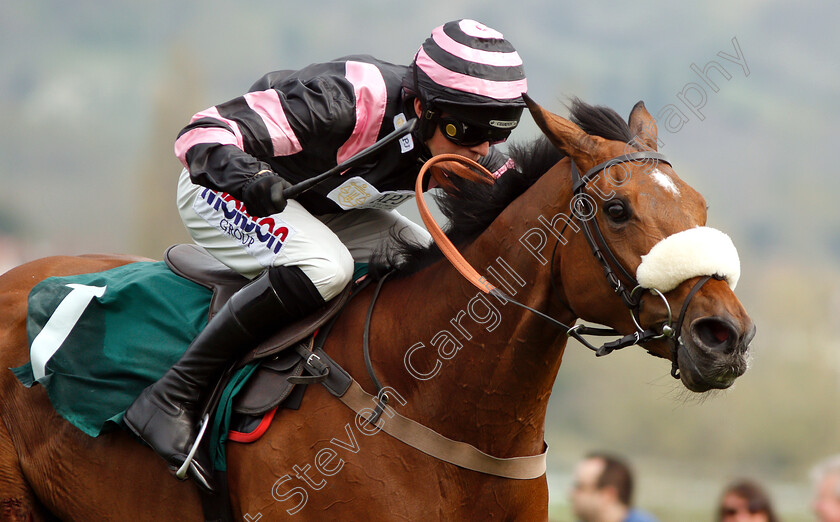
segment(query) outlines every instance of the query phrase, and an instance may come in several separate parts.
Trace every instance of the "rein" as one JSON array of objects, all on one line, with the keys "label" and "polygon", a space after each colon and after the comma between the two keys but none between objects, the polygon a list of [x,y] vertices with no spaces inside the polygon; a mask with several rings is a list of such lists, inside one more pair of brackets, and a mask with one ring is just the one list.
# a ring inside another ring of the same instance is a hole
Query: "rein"
[{"label": "rein", "polygon": [[[660,290],[643,288],[612,252],[594,218],[595,209],[586,197],[585,187],[591,176],[611,166],[640,159],[650,159],[667,162],[663,154],[649,151],[642,151],[617,157],[596,166],[581,176],[572,160],[573,193],[578,210],[590,215],[588,220],[573,212],[581,224],[592,252],[603,268],[607,281],[629,309],[637,331],[597,347],[585,340],[584,335],[605,336],[622,335],[615,329],[578,324],[570,326],[542,312],[517,301],[482,277],[465,259],[444,233],[431,214],[422,196],[424,175],[437,163],[448,162],[454,174],[477,181],[488,182],[493,177],[485,168],[473,160],[452,154],[439,155],[426,162],[419,172],[415,186],[416,200],[423,221],[444,256],[468,281],[482,291],[523,308],[560,328],[600,356],[606,355],[617,349],[664,337],[671,341],[672,355],[672,376],[679,379],[678,354],[681,345],[680,332],[690,301],[707,281],[715,276],[703,276],[696,282],[683,303],[675,325],[668,302]],[[366,316],[363,338],[363,351],[366,368],[377,392],[376,397],[367,393],[352,379],[339,398],[367,422],[410,446],[435,458],[468,469],[502,477],[517,479],[533,479],[545,474],[547,445],[539,455],[508,458],[492,457],[469,444],[449,439],[423,425],[401,415],[388,406],[390,395],[377,377],[370,358],[370,326],[375,303],[390,272],[380,279],[374,292]],[[668,319],[659,333],[654,328],[644,329],[639,324],[641,296],[636,294],[640,289],[652,291],[664,301],[668,312]],[[558,293],[554,283],[554,246],[550,271],[553,292]],[[479,172],[464,168],[463,163]],[[370,401],[374,402],[375,408],[370,410]],[[622,278],[631,284],[622,284]]]},{"label": "rein", "polygon": [[[584,342],[586,346],[596,351],[596,356],[605,355],[613,350],[655,339],[666,337],[670,340],[672,360],[671,376],[679,380],[678,358],[679,349],[682,345],[681,330],[687,309],[693,297],[713,276],[703,276],[694,285],[684,301],[674,327],[670,306],[663,293],[654,288],[644,288],[616,257],[607,243],[595,218],[595,209],[590,201],[595,201],[585,191],[586,185],[594,175],[612,166],[639,160],[651,160],[671,165],[664,154],[653,151],[641,151],[618,156],[590,168],[582,177],[574,160],[570,158],[576,212],[572,212],[580,224],[592,252],[601,265],[608,283],[629,310],[637,331],[611,343],[606,343],[599,350]],[[636,294],[640,289],[650,291],[662,299],[668,311],[668,320],[662,326],[661,334],[652,328],[644,329],[640,326],[641,296]],[[622,284],[621,277],[630,284]],[[580,216],[590,216],[585,219]]]},{"label": "rein", "polygon": [[[592,176],[609,167],[638,160],[654,160],[670,164],[663,154],[651,151],[640,151],[616,157],[595,166],[581,176],[575,162],[570,157],[575,209],[574,215],[580,224],[592,252],[602,267],[608,283],[628,308],[637,331],[596,347],[582,336],[607,336],[622,335],[616,329],[601,327],[593,327],[581,324],[570,326],[546,314],[517,301],[493,285],[478,273],[463,257],[436,222],[422,196],[423,179],[426,173],[433,165],[443,162],[463,163],[477,170],[484,177],[491,177],[489,171],[475,161],[453,154],[438,155],[427,161],[421,169],[415,185],[416,200],[421,217],[434,240],[444,255],[465,278],[482,291],[527,310],[565,331],[567,336],[573,337],[600,357],[622,348],[666,336],[671,341],[672,361],[671,376],[679,379],[678,360],[679,348],[682,344],[680,331],[690,300],[711,277],[707,276],[700,279],[688,294],[674,328],[669,302],[659,290],[643,288],[617,258],[609,247],[594,216],[595,209],[590,202],[593,198],[587,194],[585,189]],[[648,290],[662,298],[669,313],[667,322],[663,324],[661,333],[652,328],[644,329],[639,324],[641,296],[635,296],[638,290]],[[550,277],[553,291],[557,292],[554,282],[554,263],[552,262]],[[622,277],[631,284],[622,284]]]}]

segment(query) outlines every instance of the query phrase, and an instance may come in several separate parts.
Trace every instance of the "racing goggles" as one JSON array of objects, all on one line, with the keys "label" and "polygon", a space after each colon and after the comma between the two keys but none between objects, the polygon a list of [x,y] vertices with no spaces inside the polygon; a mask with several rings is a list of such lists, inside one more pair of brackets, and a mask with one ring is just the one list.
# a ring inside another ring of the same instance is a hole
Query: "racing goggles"
[{"label": "racing goggles", "polygon": [[459,146],[472,147],[486,142],[495,145],[506,141],[514,128],[518,125],[518,120],[491,120],[486,124],[478,124],[447,115],[439,118],[438,125],[441,132],[449,141]]}]

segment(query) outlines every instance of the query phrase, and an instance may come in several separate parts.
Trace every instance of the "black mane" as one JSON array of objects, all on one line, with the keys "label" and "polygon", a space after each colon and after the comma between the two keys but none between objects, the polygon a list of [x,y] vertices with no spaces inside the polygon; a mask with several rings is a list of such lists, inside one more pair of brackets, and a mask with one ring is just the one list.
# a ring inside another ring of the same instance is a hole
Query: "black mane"
[{"label": "black mane", "polygon": [[[536,182],[541,176],[567,155],[551,144],[546,137],[542,136],[530,143],[509,145],[509,155],[515,160],[516,170],[508,170],[492,185],[477,184],[458,178],[452,179],[460,192],[457,197],[444,192],[435,196],[435,200],[448,222],[444,229],[451,241],[459,248],[473,240],[490,225],[507,206]],[[395,237],[396,244],[373,256],[369,269],[371,274],[377,278],[396,266],[401,275],[413,273],[441,258],[442,254],[436,245],[426,246],[418,245],[399,237]],[[606,107],[589,105],[574,97],[570,106],[570,119],[590,135],[597,135],[609,140],[629,142],[633,137],[628,124],[613,110]]]}]

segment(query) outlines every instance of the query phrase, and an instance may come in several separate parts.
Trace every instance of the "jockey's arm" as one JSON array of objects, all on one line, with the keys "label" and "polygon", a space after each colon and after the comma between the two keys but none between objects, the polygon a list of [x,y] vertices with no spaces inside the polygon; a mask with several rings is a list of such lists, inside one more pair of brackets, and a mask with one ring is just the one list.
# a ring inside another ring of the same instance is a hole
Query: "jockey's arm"
[{"label": "jockey's arm", "polygon": [[175,144],[175,153],[188,170],[194,183],[228,193],[238,199],[249,184],[271,172],[272,168],[265,160],[273,157],[288,156],[302,152],[331,154],[352,134],[355,115],[352,88],[333,77],[322,78],[317,77],[307,81],[285,82],[281,87],[251,92],[196,114],[188,125],[180,132]]}]

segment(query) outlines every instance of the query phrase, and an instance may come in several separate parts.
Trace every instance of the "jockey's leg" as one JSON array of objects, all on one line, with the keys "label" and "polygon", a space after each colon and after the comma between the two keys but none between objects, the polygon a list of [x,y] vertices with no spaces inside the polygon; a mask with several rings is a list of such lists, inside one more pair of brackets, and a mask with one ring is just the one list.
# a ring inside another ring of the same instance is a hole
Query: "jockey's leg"
[{"label": "jockey's leg", "polygon": [[[176,468],[183,462],[196,436],[199,397],[212,386],[227,366],[282,325],[300,318],[339,294],[353,275],[353,260],[347,249],[329,227],[310,214],[297,201],[291,200],[283,212],[266,218],[254,219],[237,210],[236,202],[222,201],[219,196],[191,183],[188,174],[182,173],[178,196],[179,211],[186,226],[196,243],[239,273],[255,279],[231,298],[193,342],[182,357],[158,382],[147,388],[125,413],[124,419],[127,426]],[[195,459],[190,470],[201,485],[211,490],[210,470],[203,469]]]},{"label": "jockey's leg", "polygon": [[239,211],[235,201],[221,202],[212,191],[191,183],[188,172],[183,170],[178,187],[178,205],[181,218],[194,241],[227,266],[248,278],[254,278],[268,267],[281,265],[299,267],[309,278],[326,301],[338,295],[353,275],[353,258],[340,237],[322,219],[312,215],[295,200],[289,200],[284,212],[265,218],[250,218]]},{"label": "jockey's leg", "polygon": [[356,262],[367,263],[372,254],[381,251],[383,247],[392,245],[396,236],[418,245],[427,246],[433,241],[426,229],[403,216],[395,210],[364,209],[322,216],[318,218],[333,231],[347,248]]},{"label": "jockey's leg", "polygon": [[[129,429],[149,445],[171,465],[177,467],[184,462],[195,439],[199,418],[200,397],[215,384],[223,371],[248,349],[252,348],[280,326],[300,318],[324,304],[324,300],[309,279],[299,268],[281,266],[270,269],[233,295],[192,343],[178,362],[158,381],[144,390],[125,413],[124,420]],[[199,461],[194,459],[191,470],[196,480],[204,487],[212,490],[211,470],[203,469]]]}]

